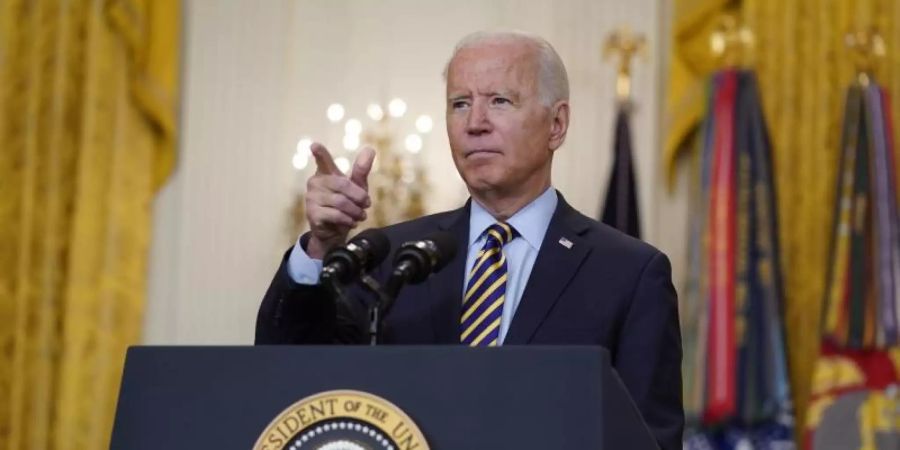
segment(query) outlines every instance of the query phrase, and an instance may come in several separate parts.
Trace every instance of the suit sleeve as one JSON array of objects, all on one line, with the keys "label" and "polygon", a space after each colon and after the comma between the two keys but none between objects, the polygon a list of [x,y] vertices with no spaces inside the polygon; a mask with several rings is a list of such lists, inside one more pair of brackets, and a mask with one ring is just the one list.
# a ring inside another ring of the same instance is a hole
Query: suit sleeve
[{"label": "suit sleeve", "polygon": [[681,369],[682,356],[681,337],[677,305],[677,295],[671,281],[671,267],[667,257],[658,251],[645,266],[639,279],[617,343],[615,366],[652,433],[662,449],[681,449],[684,420]]},{"label": "suit sleeve", "polygon": [[261,303],[256,322],[255,345],[301,344],[364,344],[364,327],[366,312],[363,303],[352,300],[348,303],[334,300],[322,284],[308,285],[296,283],[288,273],[290,249],[285,255]]}]

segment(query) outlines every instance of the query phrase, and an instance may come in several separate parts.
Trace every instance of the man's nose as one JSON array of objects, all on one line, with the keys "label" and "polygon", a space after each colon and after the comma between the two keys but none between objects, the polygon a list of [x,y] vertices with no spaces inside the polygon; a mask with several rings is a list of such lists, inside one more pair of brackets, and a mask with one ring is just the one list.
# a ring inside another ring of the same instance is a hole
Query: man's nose
[{"label": "man's nose", "polygon": [[480,135],[491,131],[491,124],[488,117],[487,108],[483,103],[475,101],[472,105],[467,118],[466,129],[467,133],[471,135]]}]

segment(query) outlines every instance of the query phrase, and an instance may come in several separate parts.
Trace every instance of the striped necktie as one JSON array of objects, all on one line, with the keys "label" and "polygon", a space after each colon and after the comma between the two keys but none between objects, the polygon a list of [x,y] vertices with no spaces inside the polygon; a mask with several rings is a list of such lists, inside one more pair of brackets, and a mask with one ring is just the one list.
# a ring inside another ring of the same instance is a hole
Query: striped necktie
[{"label": "striped necktie", "polygon": [[499,345],[500,326],[507,281],[507,269],[506,260],[502,248],[519,234],[507,223],[495,223],[485,231],[486,240],[477,257],[469,276],[462,309],[460,343],[471,346],[495,346]]}]

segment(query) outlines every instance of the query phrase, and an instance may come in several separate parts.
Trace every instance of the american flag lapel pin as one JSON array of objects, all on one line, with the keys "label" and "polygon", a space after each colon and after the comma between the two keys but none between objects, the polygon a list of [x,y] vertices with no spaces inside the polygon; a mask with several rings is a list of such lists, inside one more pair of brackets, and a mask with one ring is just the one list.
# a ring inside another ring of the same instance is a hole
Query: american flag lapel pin
[{"label": "american flag lapel pin", "polygon": [[557,242],[563,246],[568,249],[571,249],[573,245],[571,241],[564,237],[561,237],[559,241]]}]

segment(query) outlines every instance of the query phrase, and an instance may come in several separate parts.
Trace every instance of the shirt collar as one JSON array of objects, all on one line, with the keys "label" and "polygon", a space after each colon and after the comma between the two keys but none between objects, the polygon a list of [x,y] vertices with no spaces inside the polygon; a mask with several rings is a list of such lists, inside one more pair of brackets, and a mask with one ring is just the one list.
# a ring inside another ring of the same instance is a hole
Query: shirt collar
[{"label": "shirt collar", "polygon": [[[522,208],[506,221],[510,225],[517,230],[519,234],[533,249],[538,250],[543,240],[558,203],[558,197],[555,189],[551,186],[533,201]],[[469,248],[477,243],[486,229],[498,221],[474,199],[471,203],[469,235]]]}]

